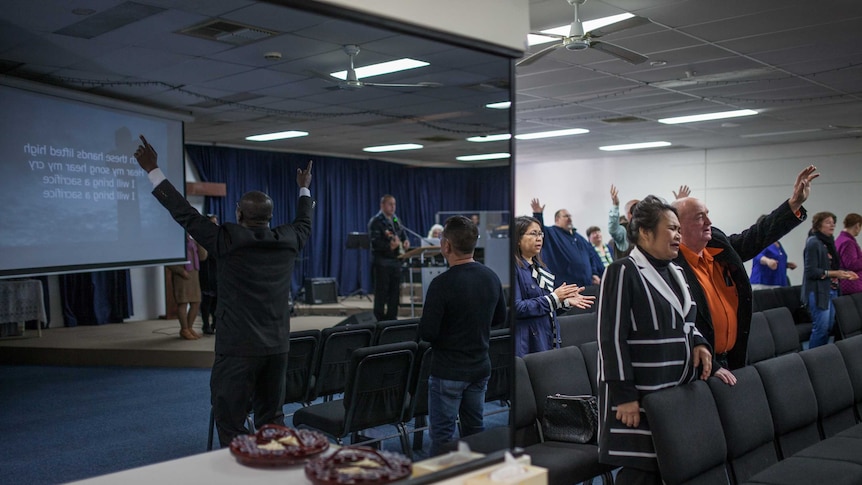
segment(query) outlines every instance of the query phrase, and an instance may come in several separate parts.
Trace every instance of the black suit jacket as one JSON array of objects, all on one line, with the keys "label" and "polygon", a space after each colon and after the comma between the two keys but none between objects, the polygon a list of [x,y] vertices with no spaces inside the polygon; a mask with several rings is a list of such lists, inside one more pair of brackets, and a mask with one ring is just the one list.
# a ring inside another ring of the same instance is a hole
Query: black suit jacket
[{"label": "black suit jacket", "polygon": [[217,225],[194,209],[169,181],[165,180],[153,190],[153,194],[180,224],[218,261],[217,272],[219,303],[216,316],[219,323],[215,348],[215,353],[237,356],[260,356],[288,352],[290,330],[289,294],[295,258],[304,246],[311,232],[314,202],[311,197],[300,197],[294,222],[273,228],[265,227],[250,228],[232,223]]},{"label": "black suit jacket", "polygon": [[[752,291],[748,275],[742,263],[753,258],[769,245],[777,241],[806,219],[807,214],[804,208],[800,209],[802,217],[797,217],[790,209],[789,203],[786,201],[764,219],[738,234],[728,235],[716,227],[712,227],[712,238],[706,247],[723,248],[722,252],[715,256],[715,260],[723,267],[728,281],[736,287],[739,302],[737,312],[737,339],[734,346],[728,353],[728,364],[731,369],[741,368],[746,365],[747,348],[752,314]],[[715,343],[714,330],[706,298],[702,287],[681,251],[675,261],[683,268],[691,290],[692,296],[697,305],[696,326],[714,348]],[[713,368],[717,370],[718,366],[714,364]]]}]

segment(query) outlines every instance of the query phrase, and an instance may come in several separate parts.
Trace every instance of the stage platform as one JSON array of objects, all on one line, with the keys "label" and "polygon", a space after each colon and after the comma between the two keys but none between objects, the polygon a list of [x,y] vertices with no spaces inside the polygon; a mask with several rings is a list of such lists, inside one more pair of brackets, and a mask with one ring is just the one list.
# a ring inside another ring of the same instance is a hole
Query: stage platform
[{"label": "stage platform", "polygon": [[[215,335],[205,335],[197,340],[184,340],[179,337],[179,325],[176,320],[158,320],[128,321],[124,323],[88,326],[47,328],[42,331],[42,337],[38,337],[35,330],[27,330],[23,336],[0,339],[0,364],[23,365],[118,366],[175,367],[210,368],[213,362]],[[346,299],[340,298],[337,303],[312,305],[298,303],[295,308],[296,315],[291,318],[291,330],[320,329],[336,325],[351,315],[372,310],[372,302],[366,297],[354,296]],[[411,318],[411,309],[409,304],[402,303],[398,318]],[[421,315],[421,307],[415,305],[412,312],[417,317]],[[196,331],[201,334],[201,322],[199,318],[195,325]]]}]

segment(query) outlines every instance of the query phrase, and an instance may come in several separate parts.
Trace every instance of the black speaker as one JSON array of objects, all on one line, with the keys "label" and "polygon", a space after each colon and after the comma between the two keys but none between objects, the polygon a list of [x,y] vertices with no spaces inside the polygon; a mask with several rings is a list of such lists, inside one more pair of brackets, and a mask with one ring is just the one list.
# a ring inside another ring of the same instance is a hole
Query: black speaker
[{"label": "black speaker", "polygon": [[308,304],[318,304],[337,303],[337,284],[335,278],[306,278],[304,283],[305,301]]},{"label": "black speaker", "polygon": [[360,312],[352,315],[337,324],[336,326],[342,326],[359,324],[370,323],[376,323],[377,321],[376,317],[374,316],[373,312]]}]

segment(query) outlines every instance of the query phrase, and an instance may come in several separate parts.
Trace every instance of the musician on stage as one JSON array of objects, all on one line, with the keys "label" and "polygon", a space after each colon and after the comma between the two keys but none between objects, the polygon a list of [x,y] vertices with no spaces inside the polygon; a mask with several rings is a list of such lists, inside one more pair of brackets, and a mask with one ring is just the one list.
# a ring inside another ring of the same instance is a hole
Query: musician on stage
[{"label": "musician on stage", "polygon": [[406,232],[395,214],[396,206],[396,198],[392,195],[387,194],[380,198],[380,211],[368,221],[368,230],[372,252],[372,273],[374,288],[374,314],[378,321],[391,320],[397,319],[400,294],[401,270],[402,260],[398,257],[404,254],[410,245]]}]

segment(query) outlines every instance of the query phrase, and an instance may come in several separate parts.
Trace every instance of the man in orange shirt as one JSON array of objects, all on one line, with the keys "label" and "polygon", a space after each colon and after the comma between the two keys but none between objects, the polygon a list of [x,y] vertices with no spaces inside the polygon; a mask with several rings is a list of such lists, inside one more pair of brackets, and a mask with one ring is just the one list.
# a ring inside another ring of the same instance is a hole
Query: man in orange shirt
[{"label": "man in orange shirt", "polygon": [[714,348],[715,360],[713,366],[716,375],[728,385],[737,382],[730,370],[746,366],[747,347],[752,311],[752,292],[748,276],[742,263],[753,258],[762,250],[788,233],[806,219],[806,212],[802,205],[809,197],[811,181],[820,175],[814,166],[808,166],[797,176],[792,196],[766,217],[739,234],[728,235],[711,225],[708,208],[704,202],[693,197],[681,198],[672,203],[678,209],[682,244],[676,262],[684,269],[697,309],[696,325]]}]

